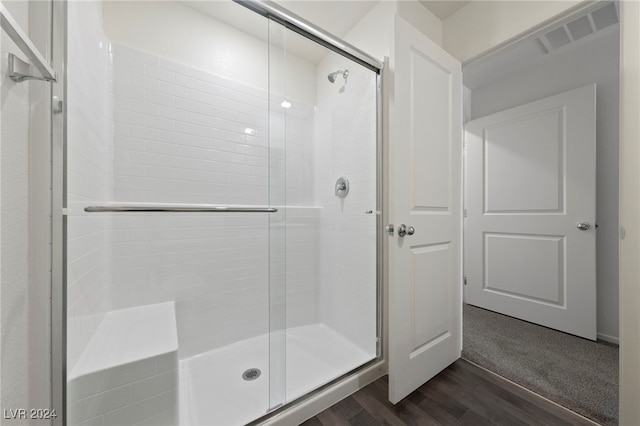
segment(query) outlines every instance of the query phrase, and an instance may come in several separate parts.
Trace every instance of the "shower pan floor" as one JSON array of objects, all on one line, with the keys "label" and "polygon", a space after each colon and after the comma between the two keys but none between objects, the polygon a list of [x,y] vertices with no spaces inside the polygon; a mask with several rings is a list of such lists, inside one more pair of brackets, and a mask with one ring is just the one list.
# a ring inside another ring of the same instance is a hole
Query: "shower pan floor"
[{"label": "shower pan floor", "polygon": [[[265,334],[180,361],[180,425],[243,425],[265,415],[270,404],[269,367],[269,336]],[[277,350],[272,351],[272,364],[281,361],[286,365],[286,403],[293,400],[375,358],[375,353],[368,353],[325,325],[315,324],[290,329],[286,333],[286,362],[284,355],[279,356]],[[262,374],[254,380],[248,381],[241,376],[248,368],[258,368]],[[283,387],[275,379],[270,392]]]}]

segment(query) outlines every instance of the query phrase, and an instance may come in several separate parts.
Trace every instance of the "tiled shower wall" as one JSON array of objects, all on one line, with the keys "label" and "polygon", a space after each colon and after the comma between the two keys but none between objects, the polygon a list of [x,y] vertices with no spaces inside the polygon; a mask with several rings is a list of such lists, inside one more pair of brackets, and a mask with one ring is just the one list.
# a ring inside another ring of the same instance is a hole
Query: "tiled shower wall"
[{"label": "tiled shower wall", "polygon": [[[310,152],[310,107],[297,107],[297,113],[287,113],[285,130],[272,128],[285,121],[271,117],[272,135],[283,131],[287,141],[273,137],[269,151],[269,100],[266,92],[123,46],[113,46],[114,78],[113,199],[118,202],[193,203],[264,206],[271,204],[280,208],[277,214],[262,213],[152,214],[120,214],[112,218],[112,257],[111,308],[115,309],[173,300],[177,301],[177,316],[181,358],[193,355],[268,331],[269,275],[269,221],[281,221],[287,215],[287,227],[271,227],[271,231],[284,234],[294,253],[287,245],[287,256],[271,256],[272,266],[280,260],[291,262],[291,282],[287,281],[287,291],[300,300],[299,316],[290,313],[295,324],[316,322],[315,305],[309,298],[316,295],[317,274],[312,272],[317,261],[316,224],[308,209],[282,208],[282,204],[307,205],[311,198],[312,172],[304,161],[305,151]],[[303,264],[309,273],[298,270]]]},{"label": "tiled shower wall", "polygon": [[111,138],[112,103],[110,94],[111,68],[108,39],[100,30],[102,24],[101,5],[95,2],[70,2],[68,8],[68,79],[67,100],[67,190],[68,204],[67,289],[68,367],[70,372],[109,308],[109,234],[110,222],[109,217],[102,215],[89,216],[81,212],[86,205],[98,204],[110,199],[108,148]]},{"label": "tiled shower wall", "polygon": [[[315,160],[317,164],[316,183],[318,204],[323,206],[320,219],[320,253],[322,265],[328,265],[319,271],[321,285],[318,298],[319,320],[340,333],[369,353],[375,354],[376,344],[376,173],[376,78],[373,72],[356,66],[345,59],[333,53],[326,56],[318,67],[318,91],[315,140],[323,142],[316,144]],[[335,196],[334,187],[336,179],[341,176],[347,177],[350,183],[350,193],[342,199]],[[340,76],[334,84],[329,84],[324,77],[334,70],[347,68],[350,72],[347,84]]]},{"label": "tiled shower wall", "polygon": [[[175,300],[181,358],[191,356],[266,332],[269,318],[269,275],[286,293],[286,324],[288,328],[322,321],[366,349],[372,348],[375,331],[375,216],[364,213],[375,208],[375,109],[369,71],[363,81],[354,73],[344,94],[326,81],[326,74],[345,64],[327,62],[318,70],[318,109],[293,101],[290,110],[280,109],[280,98],[269,106],[267,92],[127,47],[111,45],[103,35],[88,37],[100,27],[100,9],[75,3],[71,11],[77,36],[70,36],[69,143],[69,243],[70,347],[76,339],[78,350],[69,354],[77,357],[105,311]],[[80,214],[83,206],[110,201],[121,203],[202,203],[224,205],[271,205],[279,208],[278,214]],[[352,182],[351,194],[344,201],[336,198],[333,191],[335,178],[345,174]]]}]

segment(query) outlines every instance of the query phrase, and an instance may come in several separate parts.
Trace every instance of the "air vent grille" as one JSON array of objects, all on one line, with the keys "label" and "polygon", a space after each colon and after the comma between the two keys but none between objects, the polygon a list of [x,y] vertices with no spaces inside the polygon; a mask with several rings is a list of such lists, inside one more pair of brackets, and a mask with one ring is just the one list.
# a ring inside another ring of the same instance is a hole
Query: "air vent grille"
[{"label": "air vent grille", "polygon": [[616,8],[614,4],[610,4],[606,6],[595,11],[591,14],[596,28],[598,31],[609,26],[614,24],[618,22],[618,14]]},{"label": "air vent grille", "polygon": [[570,43],[571,41],[567,32],[564,26],[562,26],[550,32],[545,35],[549,44],[554,50],[559,48]]},{"label": "air vent grille", "polygon": [[573,40],[578,40],[594,33],[588,16],[584,16],[580,18],[568,23],[566,26],[572,36]]},{"label": "air vent grille", "polygon": [[539,41],[544,47],[548,53],[563,47],[575,41],[591,36],[604,29],[618,23],[619,19],[617,5],[615,2],[605,3],[602,7],[601,7],[547,32],[539,37]]}]

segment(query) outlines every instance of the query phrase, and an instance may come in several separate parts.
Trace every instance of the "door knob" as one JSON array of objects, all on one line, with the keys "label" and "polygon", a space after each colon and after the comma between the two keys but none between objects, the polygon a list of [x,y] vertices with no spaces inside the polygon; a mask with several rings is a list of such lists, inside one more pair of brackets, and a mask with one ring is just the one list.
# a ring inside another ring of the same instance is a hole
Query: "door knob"
[{"label": "door knob", "polygon": [[586,230],[590,229],[591,225],[587,222],[580,222],[577,224],[577,228],[582,231],[586,231]]},{"label": "door knob", "polygon": [[406,235],[410,235],[408,236],[414,235],[415,231],[414,227],[410,226],[406,226],[405,224],[401,224],[398,228],[398,235],[399,237],[403,237]]}]

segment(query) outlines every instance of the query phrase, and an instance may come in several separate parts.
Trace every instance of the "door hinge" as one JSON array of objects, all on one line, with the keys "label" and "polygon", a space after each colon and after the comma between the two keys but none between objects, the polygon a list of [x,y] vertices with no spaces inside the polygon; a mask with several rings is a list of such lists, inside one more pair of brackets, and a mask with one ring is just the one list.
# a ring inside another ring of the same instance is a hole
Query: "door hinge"
[{"label": "door hinge", "polygon": [[466,285],[467,285],[467,277],[465,277],[467,276],[463,277],[463,284]]},{"label": "door hinge", "polygon": [[464,219],[465,218],[467,217],[467,209],[464,209],[463,212]]}]

